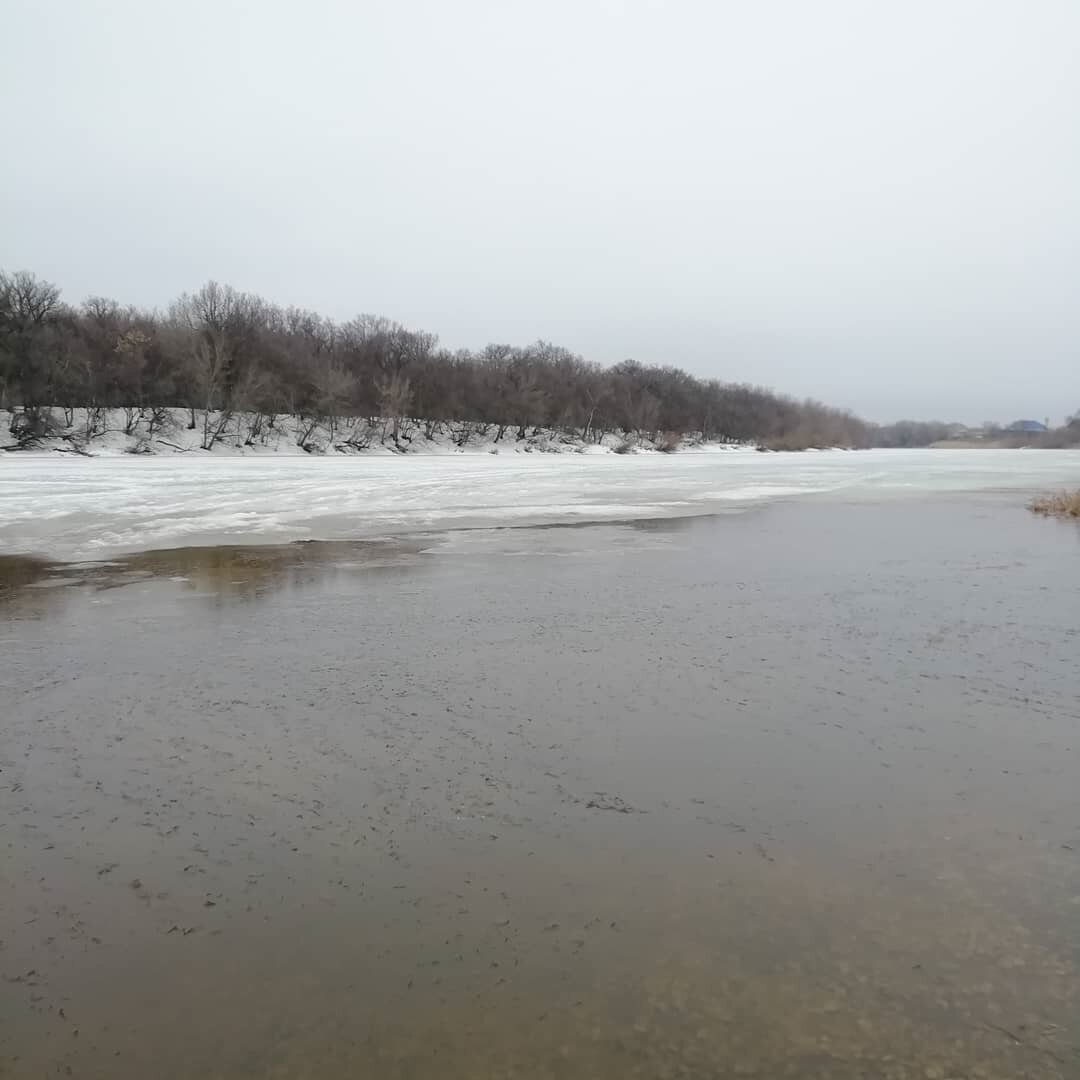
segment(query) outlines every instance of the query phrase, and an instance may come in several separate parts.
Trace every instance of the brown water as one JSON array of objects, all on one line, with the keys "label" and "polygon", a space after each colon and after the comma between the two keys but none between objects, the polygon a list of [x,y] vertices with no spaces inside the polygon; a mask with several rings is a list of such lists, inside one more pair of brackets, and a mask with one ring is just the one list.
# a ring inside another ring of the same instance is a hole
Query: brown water
[{"label": "brown water", "polygon": [[552,1077],[1063,1078],[1080,1076],[1080,534],[987,495],[968,502],[866,504],[808,501],[718,518],[634,525],[464,533],[401,544],[325,544],[164,552],[81,568],[6,560],[0,602],[0,1077]]}]

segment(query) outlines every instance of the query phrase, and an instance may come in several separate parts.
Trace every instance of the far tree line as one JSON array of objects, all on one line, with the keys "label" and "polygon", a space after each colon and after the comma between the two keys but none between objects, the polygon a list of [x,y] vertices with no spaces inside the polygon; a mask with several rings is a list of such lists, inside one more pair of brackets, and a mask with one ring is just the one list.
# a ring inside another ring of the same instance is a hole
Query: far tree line
[{"label": "far tree line", "polygon": [[1037,431],[1032,431],[989,421],[975,428],[955,424],[904,420],[885,426],[875,426],[872,433],[874,446],[902,448],[931,446],[936,444],[955,445],[984,445],[1009,447],[1066,448],[1080,446],[1080,411],[1066,419],[1060,427]]},{"label": "far tree line", "polygon": [[750,385],[697,378],[674,366],[645,365],[631,360],[606,368],[543,340],[529,345],[489,344],[478,351],[441,348],[437,337],[370,314],[339,323],[310,310],[277,305],[215,281],[177,299],[164,312],[146,311],[95,295],[76,306],[63,302],[59,288],[29,272],[0,273],[0,410],[7,410],[12,431],[31,438],[57,409],[70,416],[75,408],[94,414],[120,408],[153,424],[155,410],[182,407],[212,445],[215,428],[241,412],[257,419],[289,414],[333,430],[345,417],[381,417],[395,442],[404,418],[423,424],[481,424],[504,436],[522,438],[531,430],[548,427],[596,442],[606,434],[648,437],[670,444],[691,431],[707,439],[757,443],[775,449],[889,444],[889,430],[868,424],[847,411]]}]

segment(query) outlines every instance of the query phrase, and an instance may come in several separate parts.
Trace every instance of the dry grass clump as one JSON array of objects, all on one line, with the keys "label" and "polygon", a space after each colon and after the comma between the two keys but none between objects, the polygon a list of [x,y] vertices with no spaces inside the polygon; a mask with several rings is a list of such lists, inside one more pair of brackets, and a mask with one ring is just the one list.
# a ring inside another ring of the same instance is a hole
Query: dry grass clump
[{"label": "dry grass clump", "polygon": [[1080,490],[1066,491],[1038,496],[1030,504],[1030,510],[1041,515],[1071,518],[1080,518]]}]

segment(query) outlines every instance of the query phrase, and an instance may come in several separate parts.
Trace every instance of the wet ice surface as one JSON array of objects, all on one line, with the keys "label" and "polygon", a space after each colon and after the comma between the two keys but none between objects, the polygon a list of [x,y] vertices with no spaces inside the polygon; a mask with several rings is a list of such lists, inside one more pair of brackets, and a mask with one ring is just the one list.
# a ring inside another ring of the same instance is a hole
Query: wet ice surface
[{"label": "wet ice surface", "polygon": [[822,500],[779,503],[736,515],[623,525],[466,532],[411,541],[169,551],[71,568],[8,560],[0,616],[4,693],[0,765],[0,1075],[110,1077],[534,1077],[1069,1078],[1080,1073],[1077,922],[1080,918],[1079,669],[1080,530],[1029,516],[1013,495],[926,500]]},{"label": "wet ice surface", "polygon": [[0,554],[28,553],[67,559],[102,559],[120,552],[192,545],[355,539],[455,527],[641,519],[711,513],[815,493],[902,498],[914,494],[1007,487],[1027,494],[1080,483],[1080,451],[887,451],[762,454],[745,450],[608,456],[510,453],[448,457],[214,457],[206,453],[150,457],[73,458],[60,455],[0,454]]}]

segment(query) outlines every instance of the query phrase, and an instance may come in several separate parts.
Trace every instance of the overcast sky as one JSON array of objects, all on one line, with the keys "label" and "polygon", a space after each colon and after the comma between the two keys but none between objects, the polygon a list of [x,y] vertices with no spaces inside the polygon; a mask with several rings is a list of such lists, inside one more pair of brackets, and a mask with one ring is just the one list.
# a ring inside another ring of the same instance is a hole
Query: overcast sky
[{"label": "overcast sky", "polygon": [[31,269],[59,283],[71,302],[94,292],[153,307],[210,278],[342,318],[374,311],[435,332],[451,347],[547,338],[607,364],[629,357],[822,398],[872,417],[1057,418],[1080,407],[1080,1],[1070,0],[59,0],[0,0],[0,90],[5,103],[0,181],[0,267]]}]

